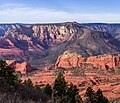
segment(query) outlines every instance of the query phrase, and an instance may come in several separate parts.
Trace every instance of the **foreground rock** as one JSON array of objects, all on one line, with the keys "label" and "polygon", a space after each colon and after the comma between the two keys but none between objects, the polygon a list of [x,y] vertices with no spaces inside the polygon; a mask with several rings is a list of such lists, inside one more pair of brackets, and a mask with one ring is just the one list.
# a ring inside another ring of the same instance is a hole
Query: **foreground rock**
[{"label": "foreground rock", "polygon": [[26,74],[31,72],[36,69],[32,67],[29,63],[25,62],[19,63],[15,60],[6,60],[6,62],[10,67],[14,68],[16,72],[21,72],[19,73]]}]

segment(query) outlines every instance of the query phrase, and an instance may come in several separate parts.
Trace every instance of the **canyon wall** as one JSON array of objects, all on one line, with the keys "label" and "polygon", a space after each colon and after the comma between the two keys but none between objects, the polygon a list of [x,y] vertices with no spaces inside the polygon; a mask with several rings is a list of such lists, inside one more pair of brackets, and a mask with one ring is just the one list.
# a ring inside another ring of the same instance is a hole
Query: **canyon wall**
[{"label": "canyon wall", "polygon": [[59,56],[55,65],[56,68],[60,67],[64,68],[68,68],[81,67],[84,63],[84,65],[87,64],[92,64],[93,66],[94,67],[104,69],[102,70],[110,69],[120,66],[120,56],[119,54],[115,56],[113,55],[106,55],[92,56],[86,59],[84,58],[80,55],[76,53],[69,51],[67,51],[62,54],[64,55]]}]

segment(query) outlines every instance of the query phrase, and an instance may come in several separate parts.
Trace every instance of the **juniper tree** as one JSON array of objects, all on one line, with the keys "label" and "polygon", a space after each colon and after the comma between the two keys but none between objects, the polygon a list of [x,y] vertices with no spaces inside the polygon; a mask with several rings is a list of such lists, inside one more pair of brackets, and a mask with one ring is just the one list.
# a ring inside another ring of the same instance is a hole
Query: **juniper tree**
[{"label": "juniper tree", "polygon": [[44,89],[44,91],[50,98],[52,95],[52,88],[50,84],[47,84]]}]

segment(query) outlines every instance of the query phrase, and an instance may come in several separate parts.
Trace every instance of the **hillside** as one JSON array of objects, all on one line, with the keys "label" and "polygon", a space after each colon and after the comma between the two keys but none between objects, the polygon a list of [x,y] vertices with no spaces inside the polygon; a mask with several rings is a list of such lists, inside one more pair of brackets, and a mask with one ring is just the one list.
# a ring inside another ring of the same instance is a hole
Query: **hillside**
[{"label": "hillside", "polygon": [[[111,32],[101,29],[102,28],[106,28],[110,30],[112,29],[110,28],[117,29],[118,29],[119,25],[115,24],[103,24],[105,25],[97,24],[80,24],[76,22],[64,22],[66,23],[46,24],[1,24],[0,27],[0,58],[3,59],[8,60],[14,59],[20,62],[26,61],[36,67],[44,67],[45,65],[54,64],[58,56],[62,54],[63,52],[67,50],[71,50],[76,52],[84,56],[84,57],[88,57],[93,55],[110,54],[117,54],[120,50],[120,44],[119,40],[114,37]],[[118,35],[118,34],[119,33],[115,34]]]}]

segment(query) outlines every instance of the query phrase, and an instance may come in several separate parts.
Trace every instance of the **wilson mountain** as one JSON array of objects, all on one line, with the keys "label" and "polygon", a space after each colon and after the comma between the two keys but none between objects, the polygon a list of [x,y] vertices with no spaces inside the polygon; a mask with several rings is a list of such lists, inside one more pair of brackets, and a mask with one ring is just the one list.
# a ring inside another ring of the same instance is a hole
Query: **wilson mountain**
[{"label": "wilson mountain", "polygon": [[42,68],[43,67],[48,66],[51,64],[55,64],[57,58],[67,50],[70,50],[79,54],[86,58],[92,56],[94,56],[106,54],[112,54],[114,55],[119,53],[120,51],[120,24],[108,24],[98,23],[82,24],[75,22],[66,22],[64,23],[43,24],[0,24],[0,59],[9,60],[16,60],[19,62],[27,61],[28,62],[33,66],[38,68]]}]

